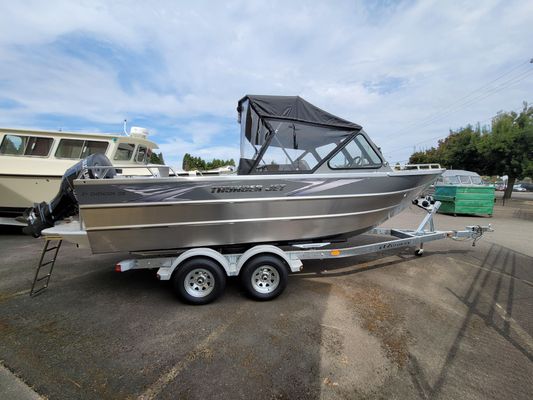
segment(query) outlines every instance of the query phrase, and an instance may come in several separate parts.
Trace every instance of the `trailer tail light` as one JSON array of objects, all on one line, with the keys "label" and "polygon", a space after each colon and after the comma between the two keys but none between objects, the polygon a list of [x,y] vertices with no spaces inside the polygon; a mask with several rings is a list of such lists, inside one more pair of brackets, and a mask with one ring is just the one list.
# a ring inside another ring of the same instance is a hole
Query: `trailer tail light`
[{"label": "trailer tail light", "polygon": [[115,265],[115,271],[118,272],[124,272],[128,271],[132,269],[136,269],[138,266],[138,264],[136,260],[129,259],[127,260],[123,260],[119,262]]}]

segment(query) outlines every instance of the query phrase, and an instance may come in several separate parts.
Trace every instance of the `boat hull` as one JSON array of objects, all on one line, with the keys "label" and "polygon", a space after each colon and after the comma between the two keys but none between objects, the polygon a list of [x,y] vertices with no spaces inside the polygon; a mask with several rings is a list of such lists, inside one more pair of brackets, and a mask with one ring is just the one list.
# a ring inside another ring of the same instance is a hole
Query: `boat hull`
[{"label": "boat hull", "polygon": [[422,174],[403,174],[387,173],[366,175],[345,174],[322,176],[277,177],[251,176],[235,177],[158,179],[139,182],[94,180],[76,181],[76,191],[84,224],[94,253],[175,249],[194,247],[212,247],[269,243],[285,243],[355,235],[369,230],[401,211],[415,197],[431,183],[441,171]]},{"label": "boat hull", "polygon": [[0,174],[0,191],[2,195],[0,207],[7,209],[10,208],[14,211],[10,214],[20,215],[23,212],[17,213],[16,210],[22,210],[32,206],[36,202],[44,201],[54,197],[58,190],[62,175],[52,176],[26,175],[14,175]]}]

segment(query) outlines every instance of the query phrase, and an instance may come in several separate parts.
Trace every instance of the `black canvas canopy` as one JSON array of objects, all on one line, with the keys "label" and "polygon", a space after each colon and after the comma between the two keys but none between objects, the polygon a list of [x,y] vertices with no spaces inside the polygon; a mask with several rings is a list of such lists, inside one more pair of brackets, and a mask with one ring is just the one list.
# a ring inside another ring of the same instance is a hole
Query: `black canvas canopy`
[{"label": "black canvas canopy", "polygon": [[348,138],[355,136],[362,130],[362,126],[336,116],[317,107],[298,96],[247,95],[238,102],[239,121],[241,125],[241,158],[239,168],[239,174],[281,171],[308,171],[321,163],[325,156],[329,154]]},{"label": "black canvas canopy", "polygon": [[242,105],[247,100],[252,108],[260,118],[277,119],[290,120],[313,124],[323,125],[351,130],[359,130],[363,127],[355,123],[343,119],[325,111],[317,107],[298,96],[249,95],[247,95],[239,101],[237,110],[241,113]]}]

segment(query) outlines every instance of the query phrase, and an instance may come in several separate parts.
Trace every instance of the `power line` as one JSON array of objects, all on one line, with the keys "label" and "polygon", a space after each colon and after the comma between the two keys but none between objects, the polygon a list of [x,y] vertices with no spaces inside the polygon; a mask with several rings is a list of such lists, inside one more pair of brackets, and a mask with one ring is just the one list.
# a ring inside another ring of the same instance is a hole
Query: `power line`
[{"label": "power line", "polygon": [[421,120],[408,125],[398,133],[403,133],[415,127],[424,126],[452,113],[468,105],[470,105],[477,101],[484,99],[486,94],[492,95],[494,90],[499,88],[503,89],[505,85],[517,83],[513,80],[520,78],[525,79],[531,70],[527,69],[515,74],[505,81],[499,83],[493,87],[489,87],[494,83],[532,62],[530,60],[519,64],[508,70],[502,74],[464,96],[456,100],[441,110]]},{"label": "power line", "polygon": [[[509,88],[525,79],[530,75],[533,74],[533,70],[531,71],[526,71],[503,82],[497,86],[492,88],[484,93],[481,93],[475,97],[464,102],[446,112],[445,112],[440,115],[436,115],[431,119],[425,122],[418,125],[413,125],[418,129],[423,128],[441,120],[458,111],[495,94]],[[404,133],[407,131],[401,131],[398,133]]]},{"label": "power line", "polygon": [[463,103],[465,99],[468,103],[471,99],[467,99],[476,93],[488,87],[493,83],[499,80],[505,76],[509,74],[526,65],[529,62],[523,62],[500,75],[492,80],[469,93],[461,98],[456,100],[445,107],[439,112],[437,112],[421,120],[408,126],[415,126],[419,124],[424,123],[429,120],[433,119],[436,116],[452,108],[456,107],[456,105],[462,103]]},{"label": "power line", "polygon": [[[453,113],[458,111],[462,108],[471,105],[503,90],[509,88],[525,79],[533,73],[533,70],[528,69],[515,74],[508,79],[499,83],[495,86],[489,88],[490,85],[520,68],[526,64],[533,63],[533,58],[529,61],[521,63],[495,78],[490,81],[486,84],[471,92],[467,95],[462,97],[463,101],[456,101],[439,113],[435,113],[419,122],[414,124],[408,125],[412,128],[408,129],[400,130],[397,134],[405,133],[413,128],[420,129],[439,121]],[[472,97],[471,97],[474,93],[487,88],[489,89]],[[408,147],[392,149],[391,152],[404,149]],[[429,138],[420,143],[436,139],[434,138]]]},{"label": "power line", "polygon": [[[427,142],[430,141],[447,137],[449,135],[443,136],[444,135],[440,135],[438,136],[426,139],[422,141],[418,142],[413,145],[410,145],[399,148],[396,148],[385,153],[386,154],[390,155],[398,151],[408,149],[406,148],[415,147],[419,145]],[[490,121],[496,117],[494,116],[476,122],[478,123],[482,123],[486,121]],[[512,112],[517,112],[522,110],[523,106],[516,109],[510,110]],[[533,104],[533,101],[526,101],[527,104]]]}]

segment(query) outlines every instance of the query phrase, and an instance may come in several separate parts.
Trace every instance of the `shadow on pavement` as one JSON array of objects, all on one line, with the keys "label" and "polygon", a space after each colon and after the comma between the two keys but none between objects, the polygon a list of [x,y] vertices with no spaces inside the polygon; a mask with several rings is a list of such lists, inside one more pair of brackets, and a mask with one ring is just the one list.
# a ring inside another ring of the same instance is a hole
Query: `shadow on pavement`
[{"label": "shadow on pavement", "polygon": [[50,398],[75,398],[98,399],[134,398],[143,394],[155,398],[217,398],[223,393],[225,398],[320,398],[322,378],[320,372],[322,337],[322,320],[329,291],[329,283],[308,281],[289,286],[283,296],[271,302],[255,302],[245,297],[236,279],[230,279],[224,296],[214,303],[201,307],[182,304],[175,297],[167,283],[156,280],[154,271],[143,270],[115,273],[112,268],[121,255],[95,256],[69,245],[63,248],[48,290],[35,298],[12,294],[29,287],[42,242],[7,236],[11,260],[0,271],[3,281],[0,305],[0,357],[8,368],[16,373],[39,393]]},{"label": "shadow on pavement", "polygon": [[[440,371],[432,383],[425,373],[417,357],[412,354],[409,355],[408,369],[414,385],[418,391],[421,398],[434,398],[438,397],[446,383],[452,366],[461,351],[462,343],[471,327],[474,317],[478,317],[491,329],[515,349],[522,354],[531,362],[533,358],[530,340],[531,336],[526,332],[524,336],[525,342],[516,338],[511,331],[511,324],[513,320],[513,305],[516,297],[515,289],[517,257],[529,258],[525,262],[531,265],[530,257],[518,254],[507,248],[495,245],[491,245],[489,250],[480,265],[465,293],[460,296],[448,288],[448,291],[467,307],[467,311],[446,356]],[[489,283],[495,277],[494,290]],[[505,304],[505,308],[501,306],[500,302]],[[504,279],[509,282],[504,283]]]}]

